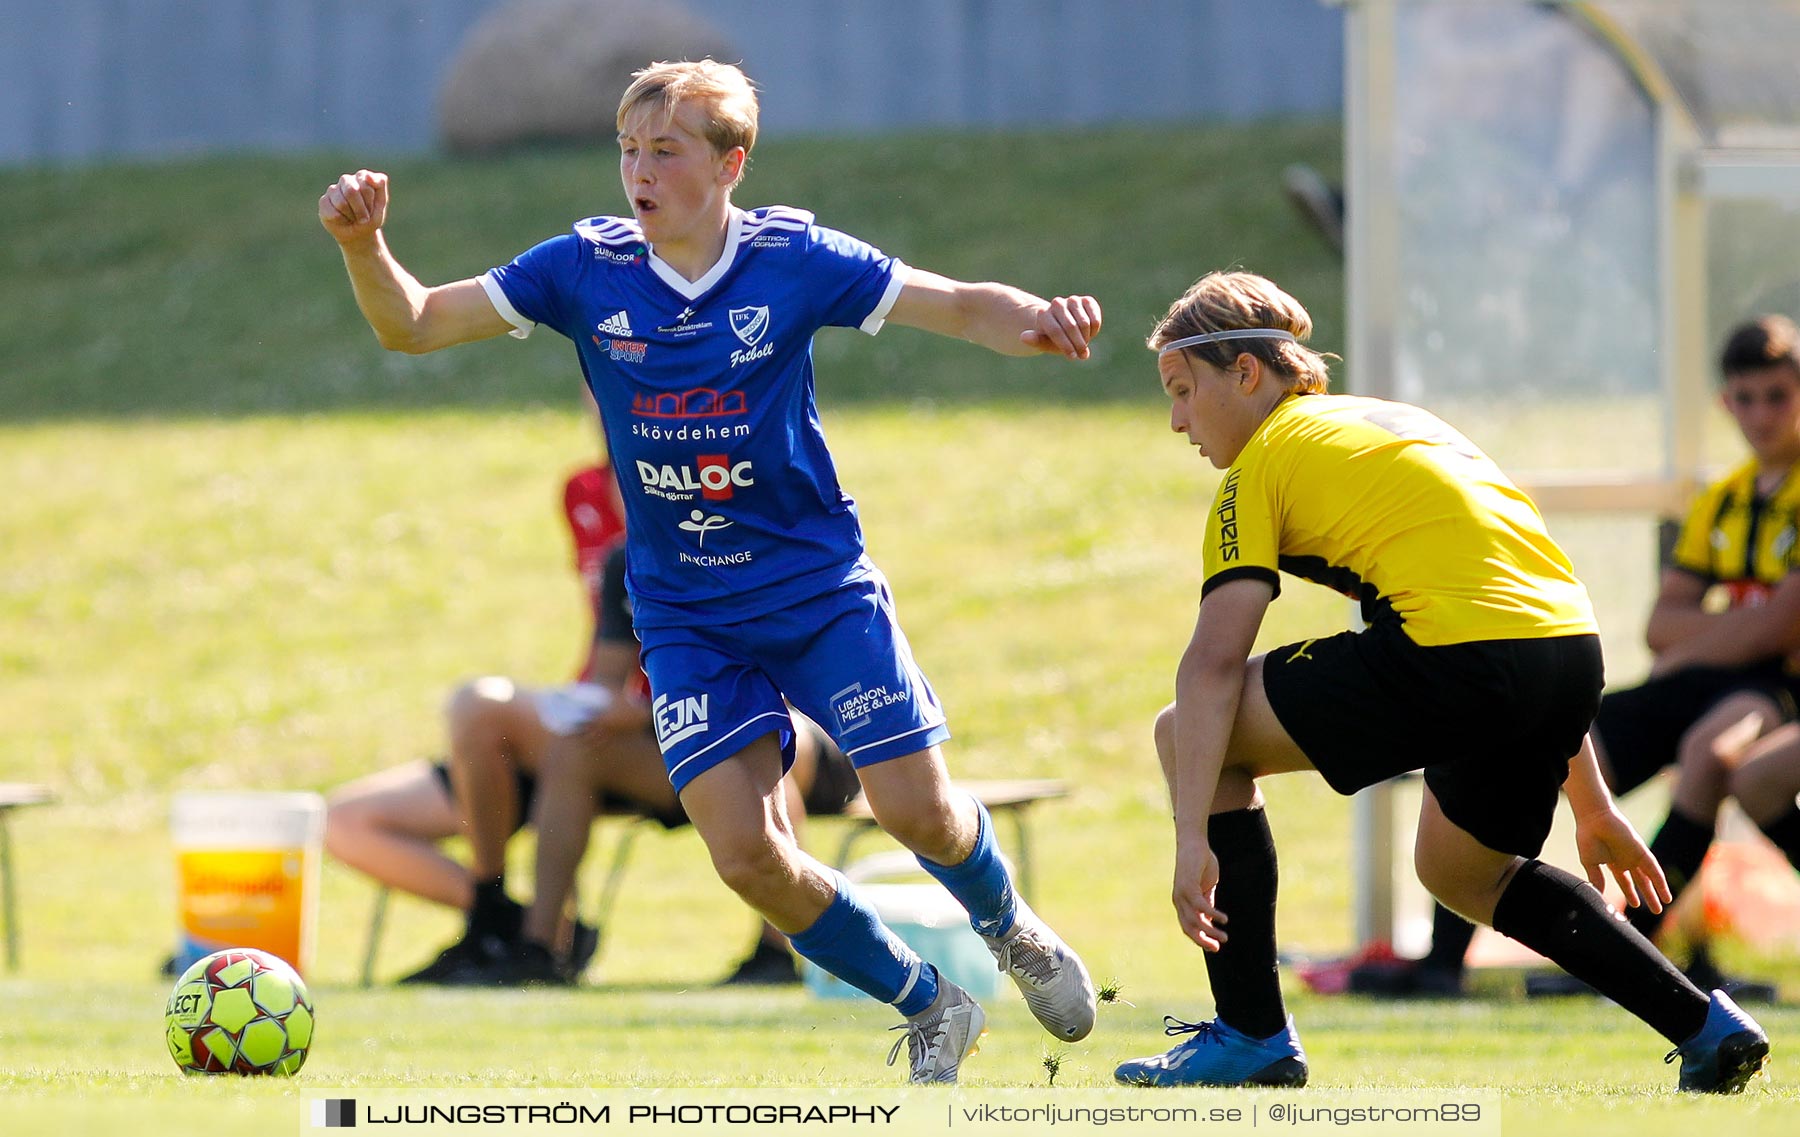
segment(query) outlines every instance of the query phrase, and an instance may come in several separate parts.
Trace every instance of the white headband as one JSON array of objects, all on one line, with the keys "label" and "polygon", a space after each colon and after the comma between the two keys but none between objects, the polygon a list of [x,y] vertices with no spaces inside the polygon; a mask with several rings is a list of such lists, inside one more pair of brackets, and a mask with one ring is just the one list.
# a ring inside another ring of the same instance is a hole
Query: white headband
[{"label": "white headband", "polygon": [[1284,330],[1262,328],[1258,329],[1236,329],[1203,334],[1180,338],[1165,345],[1159,351],[1159,356],[1189,347],[1229,340],[1260,338],[1266,338],[1293,342],[1297,342],[1296,337],[1291,333]]}]

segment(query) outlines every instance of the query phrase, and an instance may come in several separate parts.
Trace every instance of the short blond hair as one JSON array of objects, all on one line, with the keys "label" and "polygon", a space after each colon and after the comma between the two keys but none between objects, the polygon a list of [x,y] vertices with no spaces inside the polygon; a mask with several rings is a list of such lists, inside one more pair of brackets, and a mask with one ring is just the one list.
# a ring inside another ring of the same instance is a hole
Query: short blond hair
[{"label": "short blond hair", "polygon": [[1296,341],[1273,338],[1247,338],[1183,348],[1214,367],[1227,368],[1238,355],[1247,353],[1264,362],[1282,377],[1285,387],[1302,394],[1326,393],[1329,388],[1328,358],[1337,358],[1302,345],[1312,334],[1312,320],[1302,305],[1267,278],[1244,271],[1213,271],[1200,278],[1175,301],[1150,334],[1147,343],[1154,351],[1185,337],[1231,330],[1270,329],[1290,332]]},{"label": "short blond hair", "polygon": [[683,103],[692,100],[705,106],[702,134],[717,154],[740,146],[748,153],[753,149],[758,131],[759,106],[755,86],[739,67],[707,58],[697,61],[659,61],[633,74],[633,80],[621,98],[615,124],[622,132],[627,116],[642,106],[659,108],[665,116],[672,117]]}]

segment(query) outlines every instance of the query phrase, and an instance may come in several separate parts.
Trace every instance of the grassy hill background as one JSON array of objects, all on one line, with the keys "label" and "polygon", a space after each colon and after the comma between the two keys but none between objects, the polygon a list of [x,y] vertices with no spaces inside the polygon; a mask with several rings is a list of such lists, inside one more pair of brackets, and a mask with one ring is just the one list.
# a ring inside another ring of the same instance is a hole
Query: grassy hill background
[{"label": "grassy hill background", "polygon": [[[389,239],[400,260],[430,284],[479,274],[588,215],[626,211],[613,154],[604,151],[552,151],[485,162],[338,154],[0,174],[0,345],[5,345],[0,418],[16,420],[470,406],[569,405],[573,370],[569,346],[554,335],[488,343],[417,359],[379,353],[353,304],[334,245],[316,223],[316,198],[342,170],[385,165],[394,179]],[[1118,399],[1156,394],[1139,348],[1149,323],[1186,284],[1207,269],[1239,264],[1278,278],[1313,308],[1322,344],[1341,345],[1341,275],[1331,254],[1279,196],[1279,170],[1296,158],[1335,168],[1339,136],[1336,124],[1272,123],[1238,127],[1124,129],[1078,134],[912,136],[870,140],[771,141],[760,148],[737,198],[741,205],[796,204],[918,266],[962,278],[1003,280],[1044,294],[1089,291],[1107,303],[1111,327],[1093,367],[1047,376],[1041,369],[916,335],[826,334],[817,347],[827,402]]]}]

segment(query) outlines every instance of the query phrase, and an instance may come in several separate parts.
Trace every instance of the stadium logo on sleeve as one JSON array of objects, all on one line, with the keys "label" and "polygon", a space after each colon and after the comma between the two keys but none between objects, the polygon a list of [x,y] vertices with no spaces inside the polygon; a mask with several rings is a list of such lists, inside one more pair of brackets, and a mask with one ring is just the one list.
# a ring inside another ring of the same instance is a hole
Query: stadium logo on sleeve
[{"label": "stadium logo on sleeve", "polygon": [[1237,562],[1239,555],[1237,513],[1236,505],[1241,471],[1233,468],[1224,483],[1216,510],[1216,516],[1219,523],[1219,551],[1221,563]]}]

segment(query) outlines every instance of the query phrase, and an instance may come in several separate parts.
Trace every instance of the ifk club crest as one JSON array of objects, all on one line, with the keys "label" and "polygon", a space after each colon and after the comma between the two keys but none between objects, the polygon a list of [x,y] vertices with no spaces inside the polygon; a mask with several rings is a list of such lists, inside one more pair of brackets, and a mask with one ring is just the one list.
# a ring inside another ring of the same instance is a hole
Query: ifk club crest
[{"label": "ifk club crest", "polygon": [[731,309],[728,314],[731,327],[739,339],[748,346],[754,347],[762,340],[768,329],[770,321],[770,311],[767,305]]}]

